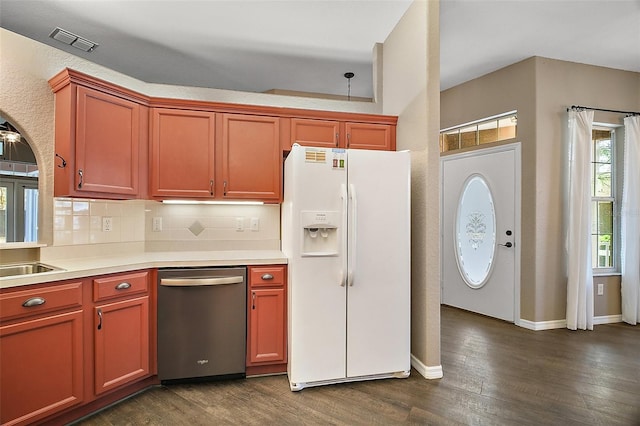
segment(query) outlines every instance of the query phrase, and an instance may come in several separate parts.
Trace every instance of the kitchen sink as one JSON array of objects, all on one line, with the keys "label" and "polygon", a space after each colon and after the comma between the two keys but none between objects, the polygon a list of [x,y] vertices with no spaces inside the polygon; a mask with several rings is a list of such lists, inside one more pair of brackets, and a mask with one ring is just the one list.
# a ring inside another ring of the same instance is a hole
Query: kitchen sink
[{"label": "kitchen sink", "polygon": [[52,266],[36,262],[31,263],[26,263],[6,265],[0,265],[0,277],[16,276],[21,275],[27,275],[46,272],[55,271],[61,269]]}]

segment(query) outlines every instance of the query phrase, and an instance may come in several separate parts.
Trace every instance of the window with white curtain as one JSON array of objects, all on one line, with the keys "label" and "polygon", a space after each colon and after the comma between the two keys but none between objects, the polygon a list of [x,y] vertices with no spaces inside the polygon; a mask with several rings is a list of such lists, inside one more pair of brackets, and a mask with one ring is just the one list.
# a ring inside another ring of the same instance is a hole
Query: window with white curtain
[{"label": "window with white curtain", "polygon": [[592,213],[592,265],[595,273],[615,272],[619,270],[619,256],[620,248],[618,210],[618,201],[621,195],[619,186],[621,174],[622,162],[617,160],[618,149],[622,153],[622,147],[617,145],[622,143],[622,139],[618,140],[616,128],[598,125],[594,124],[592,132],[592,156],[591,179]]}]

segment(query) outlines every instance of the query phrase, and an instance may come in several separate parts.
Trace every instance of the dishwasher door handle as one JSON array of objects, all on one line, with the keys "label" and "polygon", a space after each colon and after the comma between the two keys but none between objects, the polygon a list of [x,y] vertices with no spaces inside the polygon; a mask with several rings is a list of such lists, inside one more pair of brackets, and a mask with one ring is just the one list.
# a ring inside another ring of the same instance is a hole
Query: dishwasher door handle
[{"label": "dishwasher door handle", "polygon": [[218,277],[196,278],[163,278],[159,281],[161,286],[178,287],[211,286],[242,283],[244,280],[244,276],[230,276],[228,277]]}]

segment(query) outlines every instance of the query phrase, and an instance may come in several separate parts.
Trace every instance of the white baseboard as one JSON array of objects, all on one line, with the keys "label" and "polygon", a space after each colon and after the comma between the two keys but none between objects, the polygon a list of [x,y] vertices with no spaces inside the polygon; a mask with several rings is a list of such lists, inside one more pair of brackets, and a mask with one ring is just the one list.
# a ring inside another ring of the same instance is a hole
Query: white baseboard
[{"label": "white baseboard", "polygon": [[412,353],[411,358],[411,363],[412,367],[416,369],[421,375],[427,379],[438,379],[443,377],[443,370],[441,365],[435,366],[427,366],[424,364],[416,357]]},{"label": "white baseboard", "polygon": [[551,329],[566,328],[567,324],[566,319],[562,320],[545,321],[537,322],[521,319],[518,321],[516,321],[516,325],[535,331],[547,330]]},{"label": "white baseboard", "polygon": [[622,315],[620,314],[618,315],[596,316],[593,319],[593,325],[606,324],[622,322]]},{"label": "white baseboard", "polygon": [[[521,319],[518,321],[516,321],[516,325],[532,330],[536,331],[554,329],[562,328],[566,328],[567,325],[566,320],[558,320],[537,322]],[[597,316],[593,318],[593,323],[594,325],[615,323],[622,322],[622,315],[608,315],[606,316]]]}]

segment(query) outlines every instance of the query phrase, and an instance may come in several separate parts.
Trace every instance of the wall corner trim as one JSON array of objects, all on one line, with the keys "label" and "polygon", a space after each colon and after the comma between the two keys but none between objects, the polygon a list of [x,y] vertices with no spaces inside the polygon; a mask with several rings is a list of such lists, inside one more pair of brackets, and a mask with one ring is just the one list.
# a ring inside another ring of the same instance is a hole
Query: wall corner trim
[{"label": "wall corner trim", "polygon": [[423,363],[416,357],[412,353],[411,358],[411,366],[417,370],[424,378],[429,379],[439,379],[443,377],[443,370],[441,365],[435,366],[428,366]]}]

